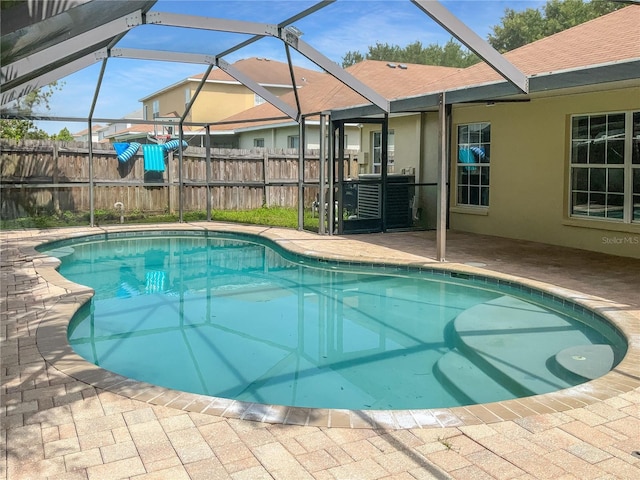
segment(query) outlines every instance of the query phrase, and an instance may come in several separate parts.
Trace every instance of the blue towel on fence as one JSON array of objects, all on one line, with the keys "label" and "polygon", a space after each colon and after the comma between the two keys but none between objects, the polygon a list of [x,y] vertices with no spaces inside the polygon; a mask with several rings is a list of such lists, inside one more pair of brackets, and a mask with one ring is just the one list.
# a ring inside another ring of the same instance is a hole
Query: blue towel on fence
[{"label": "blue towel on fence", "polygon": [[128,148],[130,144],[129,143],[121,142],[117,142],[112,144],[118,156],[122,154]]},{"label": "blue towel on fence", "polygon": [[[141,144],[136,142],[131,142],[122,152],[118,152],[118,148],[114,145],[118,154],[117,157],[120,162],[124,163],[128,161],[138,150]],[[119,144],[122,145],[124,144]]]},{"label": "blue towel on fence", "polygon": [[153,171],[164,172],[165,168],[164,155],[164,150],[162,145],[152,144],[143,144],[144,166],[144,171]]},{"label": "blue towel on fence", "polygon": [[[171,140],[162,145],[162,146],[166,151],[173,150],[177,149],[179,146],[179,140],[175,139],[177,140]],[[183,148],[187,148],[188,144],[187,142],[183,140],[182,142]]]}]

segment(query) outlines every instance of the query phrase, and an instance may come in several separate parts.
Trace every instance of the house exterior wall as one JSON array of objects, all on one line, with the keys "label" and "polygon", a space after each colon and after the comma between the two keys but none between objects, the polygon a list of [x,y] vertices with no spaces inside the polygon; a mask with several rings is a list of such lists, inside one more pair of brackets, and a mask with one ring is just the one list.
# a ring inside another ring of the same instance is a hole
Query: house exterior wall
[{"label": "house exterior wall", "polygon": [[[298,126],[287,126],[278,128],[267,128],[245,132],[242,132],[239,137],[239,148],[244,149],[249,149],[254,148],[254,140],[260,138],[264,139],[264,148],[288,148],[288,137],[300,135]],[[317,150],[320,148],[319,125],[315,124],[306,124],[306,149],[313,150]],[[347,149],[358,151],[360,144],[360,129],[356,126],[345,126],[345,133],[347,136]]]},{"label": "house exterior wall", "polygon": [[249,132],[243,132],[239,134],[239,149],[249,149],[254,148],[254,140],[260,138],[264,140],[264,148],[270,149],[273,148],[277,148],[274,146],[275,134],[276,129],[272,128],[264,128],[264,129],[248,131]]},{"label": "house exterior wall", "polygon": [[368,174],[373,172],[372,136],[373,132],[381,131],[381,124],[370,124],[366,123],[362,125],[360,133],[360,144],[359,165],[359,174]]},{"label": "house exterior wall", "polygon": [[[207,82],[202,88],[187,118],[188,121],[197,122],[215,122],[236,114],[255,106],[255,94],[245,86],[237,84]],[[159,100],[160,114],[162,116],[175,112],[179,115],[183,115],[186,105],[185,89],[190,89],[190,98],[194,94],[198,85],[198,81],[178,84],[175,87],[149,98],[143,102],[143,106],[146,110],[150,119],[153,113],[153,102]],[[291,88],[277,87],[266,87],[266,89],[278,97],[292,90]]]},{"label": "house exterior wall", "polygon": [[[627,111],[640,109],[640,86],[606,91],[540,98],[527,103],[507,103],[492,105],[456,106],[453,111],[452,152],[452,175],[450,229],[528,240],[625,256],[640,257],[640,223],[627,224],[590,218],[579,219],[569,216],[569,198],[570,176],[569,161],[571,116],[575,114],[591,114]],[[477,122],[491,122],[490,192],[488,208],[456,206],[456,188],[457,125]]]},{"label": "house exterior wall", "polygon": [[[389,118],[389,131],[393,133],[392,139],[393,145],[389,145],[390,149],[389,155],[393,157],[393,166],[389,168],[389,173],[399,173],[413,168],[418,180],[421,163],[421,147],[424,143],[421,139],[422,131],[420,114],[409,115],[397,116]],[[361,173],[371,173],[373,168],[372,137],[373,132],[381,132],[382,124],[363,124],[361,138],[361,150],[368,161],[361,163]],[[428,138],[429,143],[437,139],[437,134],[435,138]]]},{"label": "house exterior wall", "polygon": [[159,116],[165,116],[175,112],[180,115],[184,112],[185,106],[185,97],[184,90],[187,86],[183,84],[182,86],[161,93],[143,102],[143,111],[146,116],[145,119],[152,120],[153,118],[153,101],[159,101]]},{"label": "house exterior wall", "polygon": [[394,131],[394,173],[402,173],[403,170],[407,171],[410,169],[418,170],[420,158],[420,151],[421,143],[420,138],[421,134],[420,125],[420,115],[408,115],[406,116],[394,117],[390,118],[389,125],[389,129]]}]

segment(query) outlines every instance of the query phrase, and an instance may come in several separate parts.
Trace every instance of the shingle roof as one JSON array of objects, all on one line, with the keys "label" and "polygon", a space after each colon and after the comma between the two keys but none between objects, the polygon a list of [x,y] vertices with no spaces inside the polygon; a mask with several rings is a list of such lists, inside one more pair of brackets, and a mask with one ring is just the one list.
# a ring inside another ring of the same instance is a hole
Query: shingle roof
[{"label": "shingle roof", "polygon": [[[640,6],[632,5],[621,9],[513,50],[504,54],[507,59],[526,75],[531,76],[584,67],[622,61],[640,57]],[[482,62],[425,86],[415,89],[409,96],[430,92],[436,92],[496,81],[501,81],[502,77],[484,62]]]},{"label": "shingle roof", "polygon": [[[525,74],[530,76],[589,66],[640,58],[640,6],[632,5],[521,47],[505,54],[506,58]],[[354,76],[389,100],[479,85],[504,80],[501,76],[488,65],[482,62],[464,69],[423,65],[407,64],[407,68],[390,68],[386,62],[366,60],[346,69]],[[331,76],[324,73],[323,77],[300,91],[302,112],[309,113],[370,103]],[[254,121],[259,119],[283,116],[281,112],[270,104],[263,104],[225,119],[226,124],[211,128],[218,130],[279,123],[276,121]],[[296,104],[292,93],[280,97],[292,106]],[[238,122],[231,125],[226,122]]]},{"label": "shingle roof", "polygon": [[[291,85],[292,82],[288,64],[270,59],[257,57],[246,58],[234,62],[232,65],[261,85]],[[322,72],[296,66],[294,68],[296,85],[301,86],[311,83],[316,79],[325,76]],[[236,82],[236,80],[224,71],[219,68],[214,68],[210,73],[208,77],[208,81]],[[204,76],[203,72],[189,78],[200,80]]]},{"label": "shingle roof", "polygon": [[[397,63],[393,69],[385,61],[365,60],[346,69],[349,73],[386,98],[391,99],[403,96],[422,83],[428,83],[458,71],[458,68],[412,64],[403,64],[401,68]],[[368,103],[364,98],[329,74],[322,74],[321,78],[314,80],[314,83],[305,87],[299,92],[301,107],[304,113],[318,112],[330,109]],[[272,123],[274,121],[256,122],[251,121],[259,119],[277,117],[283,115],[278,109],[270,104],[265,103],[227,118],[225,122],[238,121],[238,125],[212,127],[216,129],[240,128],[242,123],[250,121],[253,126]],[[293,93],[287,93],[280,98],[291,105],[295,105],[295,98]]]}]

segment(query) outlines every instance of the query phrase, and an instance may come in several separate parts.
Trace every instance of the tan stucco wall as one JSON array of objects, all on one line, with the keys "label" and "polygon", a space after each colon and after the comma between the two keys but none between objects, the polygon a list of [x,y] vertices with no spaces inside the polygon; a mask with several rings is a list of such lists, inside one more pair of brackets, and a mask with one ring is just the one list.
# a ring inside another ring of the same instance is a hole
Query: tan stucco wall
[{"label": "tan stucco wall", "polygon": [[391,117],[389,123],[389,129],[394,132],[394,173],[401,173],[403,169],[413,168],[418,170],[419,164],[421,142],[420,141],[420,115],[407,115],[409,116]]},{"label": "tan stucco wall", "polygon": [[198,96],[193,106],[191,114],[191,120],[197,122],[218,121],[245,110],[254,106],[254,94],[244,86],[231,84],[206,84]]},{"label": "tan stucco wall", "polygon": [[452,229],[535,241],[640,258],[640,224],[622,224],[591,219],[579,220],[569,218],[567,203],[569,180],[568,154],[569,148],[569,122],[571,114],[615,112],[640,109],[640,87],[596,93],[567,95],[550,98],[534,99],[528,103],[508,103],[491,106],[480,105],[455,107],[453,113],[452,152],[454,157],[458,124],[481,122],[491,122],[491,168],[489,209],[483,210],[466,209],[455,206],[455,168],[452,167],[453,188],[452,188],[450,225]]},{"label": "tan stucco wall", "polygon": [[[255,103],[255,94],[244,85],[219,83],[206,83],[200,92],[187,118],[188,121],[199,122],[215,122],[253,107]],[[197,81],[178,85],[167,91],[150,98],[143,103],[147,108],[149,116],[153,113],[152,106],[154,100],[160,100],[160,115],[163,116],[173,112],[182,115],[185,109],[185,89],[189,88],[193,96],[198,85]],[[275,95],[279,96],[291,90],[290,88],[268,87],[266,89]]]}]

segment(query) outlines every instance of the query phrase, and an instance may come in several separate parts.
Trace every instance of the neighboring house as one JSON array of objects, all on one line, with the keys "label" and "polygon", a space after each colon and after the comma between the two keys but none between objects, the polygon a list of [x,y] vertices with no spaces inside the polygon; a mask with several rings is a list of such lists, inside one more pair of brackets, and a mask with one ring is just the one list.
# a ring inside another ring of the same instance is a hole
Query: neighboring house
[{"label": "neighboring house", "polygon": [[[72,134],[74,141],[83,142],[89,142],[89,129],[85,129],[81,131]],[[100,125],[93,125],[92,130],[91,141],[95,143],[102,140],[101,132],[104,127]]]},{"label": "neighboring house", "polygon": [[[166,126],[134,122],[143,119],[142,108],[126,115],[119,121],[103,126],[94,126],[94,142],[123,142],[156,143],[159,137],[165,141],[178,135],[176,127],[171,127],[170,123]],[[192,139],[193,134],[197,135],[196,140],[190,143],[199,147],[202,128],[193,128],[186,126],[184,128],[185,140]],[[177,124],[179,118],[175,115],[169,115],[163,118],[169,122]],[[75,136],[85,134],[86,130],[73,135]]]},{"label": "neighboring house", "polygon": [[[187,122],[209,122],[213,123],[264,102],[264,100],[222,70],[216,67],[212,70],[185,120]],[[182,116],[204,76],[204,72],[183,80],[144,97],[140,100],[143,104],[143,118],[149,120],[170,115]],[[288,64],[265,58],[252,57],[232,63],[234,67],[276,96],[281,96],[293,90],[293,83]],[[322,72],[294,66],[295,84],[297,88],[305,88],[324,76]],[[226,146],[236,146],[233,137],[220,134],[216,139],[216,144],[222,143]]]},{"label": "neighboring house", "polygon": [[128,120],[138,120],[142,119],[142,110],[140,109],[125,115],[120,121],[108,125],[102,128],[101,136],[111,142],[132,141],[139,141],[146,138],[148,132],[153,132],[153,125],[145,125],[133,123]]},{"label": "neighboring house", "polygon": [[[272,105],[266,103],[224,119],[224,125],[213,125],[210,130],[215,136],[223,132],[237,135],[239,148],[299,148],[299,127],[295,121],[284,119],[280,121],[257,121],[263,118],[271,118],[284,115]],[[347,72],[380,94],[389,99],[402,97],[426,82],[431,82],[458,72],[458,68],[413,64],[401,64],[372,60],[365,60],[346,69]],[[330,75],[326,74],[305,88],[300,95],[301,109],[308,112],[320,112],[355,105],[368,103],[365,99]],[[379,173],[379,156],[370,155],[374,144],[379,147],[379,130],[364,127],[357,122],[345,125],[344,149],[362,153],[360,160],[362,173]],[[306,119],[306,149],[318,149],[320,145],[318,115]],[[280,97],[290,105],[295,105],[295,98],[292,92]],[[393,143],[393,135],[389,138]]]},{"label": "neighboring house", "polygon": [[[392,217],[401,210],[399,229],[425,222],[433,227],[436,211],[435,188],[426,185],[437,181],[438,137],[438,96],[443,90],[451,101],[449,225],[452,229],[567,246],[640,258],[640,28],[640,6],[633,5],[509,52],[504,56],[530,79],[530,94],[519,94],[485,63],[433,77],[413,65],[380,71],[399,75],[376,75],[367,69],[381,66],[367,61],[348,69],[352,74],[391,100],[392,112],[389,121],[389,172],[396,175],[408,172],[416,187],[399,205],[387,205],[386,219],[382,206],[366,212],[357,201],[350,207],[349,220],[341,221],[342,232],[387,229],[395,225]],[[334,80],[335,87],[307,88],[302,96],[303,111],[332,111],[333,118],[344,118],[347,143],[352,143],[352,134],[358,138],[362,173],[378,174],[381,143],[380,124],[359,123],[359,133],[354,128],[365,101]],[[269,118],[280,113],[270,105],[262,105],[226,119],[239,123],[218,128],[238,134],[240,145],[248,146],[263,137],[265,147],[285,147],[297,133],[297,126],[279,122],[248,123],[255,118]],[[307,109],[308,94],[318,95],[319,109]],[[314,134],[309,130],[307,147],[314,147]],[[345,177],[340,187],[344,193],[351,186]]]}]

